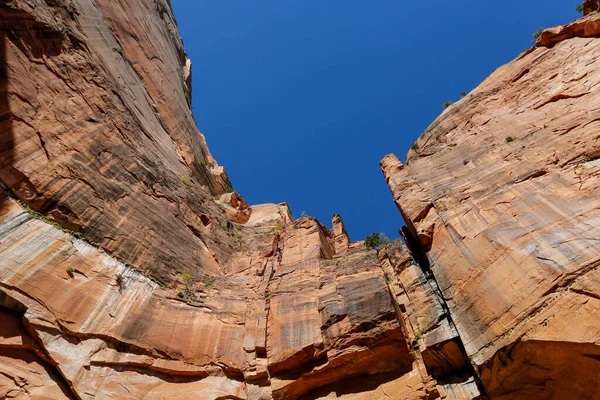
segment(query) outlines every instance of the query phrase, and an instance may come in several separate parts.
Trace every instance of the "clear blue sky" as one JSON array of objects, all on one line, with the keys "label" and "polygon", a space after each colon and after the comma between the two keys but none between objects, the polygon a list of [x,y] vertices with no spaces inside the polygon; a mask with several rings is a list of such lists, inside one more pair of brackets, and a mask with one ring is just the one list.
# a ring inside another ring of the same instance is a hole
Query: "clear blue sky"
[{"label": "clear blue sky", "polygon": [[456,100],[462,91],[470,91],[497,67],[510,61],[531,44],[531,35],[538,28],[563,24],[576,18],[576,0],[525,1],[521,0],[487,1],[319,0],[171,0],[185,45],[193,64],[193,109],[199,128],[206,136],[211,152],[227,170],[234,187],[251,204],[287,201],[296,217],[303,211],[329,226],[334,212],[341,215],[352,240],[359,240],[374,231],[384,231],[391,237],[398,237],[397,230],[403,224],[378,165],[381,158],[391,151],[403,159],[410,145],[441,111],[444,100]]}]

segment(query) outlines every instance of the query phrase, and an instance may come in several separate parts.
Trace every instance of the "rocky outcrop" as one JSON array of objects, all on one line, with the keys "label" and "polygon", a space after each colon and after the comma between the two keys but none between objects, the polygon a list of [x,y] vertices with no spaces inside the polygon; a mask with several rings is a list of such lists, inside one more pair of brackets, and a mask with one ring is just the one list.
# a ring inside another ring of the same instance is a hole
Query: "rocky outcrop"
[{"label": "rocky outcrop", "polygon": [[[397,302],[390,295],[390,279],[375,251],[366,249],[362,242],[349,244],[340,254],[334,250],[339,236],[308,216],[295,221],[283,219],[285,205],[260,205],[252,225],[235,225],[229,245],[234,256],[229,260],[224,275],[215,278],[183,272],[180,291],[164,287],[83,240],[50,224],[49,220],[23,208],[6,194],[0,195],[0,294],[3,320],[11,321],[0,330],[0,370],[22,384],[14,388],[9,382],[0,386],[6,393],[43,391],[71,398],[93,399],[110,398],[200,398],[279,399],[335,397],[365,399],[385,393],[395,395],[410,394],[410,398],[438,398],[445,390],[466,395],[447,395],[454,399],[473,398],[469,382],[436,385],[414,346],[407,344],[407,333]],[[410,258],[405,247],[396,242],[395,254],[406,263]],[[26,370],[18,366],[23,361],[33,364]],[[342,390],[337,386],[342,382],[353,382]],[[338,215],[333,222],[343,224]]]},{"label": "rocky outcrop", "polygon": [[0,178],[21,200],[65,227],[82,235],[127,263],[135,265],[167,285],[177,279],[177,271],[185,268],[200,274],[219,275],[218,260],[226,250],[205,233],[202,215],[208,215],[220,225],[226,220],[211,197],[227,192],[230,185],[223,168],[217,165],[195,125],[189,103],[189,65],[168,0],[115,1],[111,0],[43,1],[8,0],[0,5],[0,29],[2,85],[0,89],[1,134],[0,153]]},{"label": "rocky outcrop", "polygon": [[594,37],[600,35],[600,12],[588,13],[587,17],[574,21],[573,23],[548,29],[542,32],[536,44],[538,46],[550,46],[565,40],[580,37],[584,38],[589,37]]},{"label": "rocky outcrop", "polygon": [[516,60],[498,69],[468,96],[447,109],[420,137],[404,164],[391,154],[382,160],[381,166],[399,209],[407,224],[408,241],[416,253],[426,253],[426,259],[470,360],[475,367],[490,398],[597,398],[598,375],[600,347],[600,305],[598,272],[600,243],[599,214],[600,165],[596,159],[600,154],[598,139],[599,116],[597,88],[600,83],[598,12],[569,25],[544,31],[536,48],[523,54]]}]

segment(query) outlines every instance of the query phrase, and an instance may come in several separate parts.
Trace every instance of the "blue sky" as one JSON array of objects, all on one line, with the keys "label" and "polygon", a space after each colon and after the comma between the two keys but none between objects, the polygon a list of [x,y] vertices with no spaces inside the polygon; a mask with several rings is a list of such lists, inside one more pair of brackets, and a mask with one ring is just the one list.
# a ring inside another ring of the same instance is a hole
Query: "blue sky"
[{"label": "blue sky", "polygon": [[462,91],[470,91],[497,67],[510,61],[531,44],[531,35],[538,28],[563,24],[577,18],[576,1],[470,0],[455,2],[433,0],[428,2],[392,0],[171,0],[185,45],[193,64],[193,110],[200,130],[205,134],[211,151],[220,164],[225,166],[236,190],[251,204],[287,201],[296,217],[304,211],[329,226],[334,212],[341,215],[352,240],[359,240],[374,231],[383,231],[392,239],[403,224],[378,165],[381,158],[392,151],[403,159],[411,144],[440,113],[444,100],[458,100]]}]

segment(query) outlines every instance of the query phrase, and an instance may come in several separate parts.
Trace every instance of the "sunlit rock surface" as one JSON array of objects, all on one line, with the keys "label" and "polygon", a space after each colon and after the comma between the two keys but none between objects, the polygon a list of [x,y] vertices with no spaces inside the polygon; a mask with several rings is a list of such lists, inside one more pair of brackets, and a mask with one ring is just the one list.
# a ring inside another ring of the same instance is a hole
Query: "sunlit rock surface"
[{"label": "sunlit rock surface", "polygon": [[191,110],[192,65],[185,53],[168,0],[7,0],[0,4],[0,320],[0,397],[23,399],[417,399],[534,398],[593,397],[598,381],[598,244],[598,154],[597,48],[594,13],[570,26],[542,34],[554,47],[533,49],[500,69],[464,100],[448,109],[419,140],[419,150],[411,152],[407,166],[391,155],[381,165],[406,222],[407,246],[399,239],[376,251],[349,240],[342,218],[334,214],[330,229],[309,215],[295,221],[287,203],[250,205],[234,189],[196,128]]},{"label": "sunlit rock surface", "polygon": [[537,47],[497,70],[470,94],[450,107],[428,128],[408,155],[405,166],[393,154],[384,158],[381,165],[396,202],[408,225],[407,235],[417,239],[415,247],[424,252],[469,357],[476,368],[491,398],[599,398],[594,388],[600,383],[600,284],[598,268],[600,263],[600,143],[598,134],[600,127],[600,38],[599,13],[592,14],[565,27],[549,29],[543,33]]}]

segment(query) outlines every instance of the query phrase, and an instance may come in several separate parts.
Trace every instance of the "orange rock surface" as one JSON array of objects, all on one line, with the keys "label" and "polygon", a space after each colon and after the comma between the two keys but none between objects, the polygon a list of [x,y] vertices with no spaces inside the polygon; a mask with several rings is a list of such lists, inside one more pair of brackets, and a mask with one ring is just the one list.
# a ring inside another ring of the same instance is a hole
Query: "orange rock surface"
[{"label": "orange rock surface", "polygon": [[185,53],[168,0],[7,0],[0,4],[0,370],[0,397],[23,399],[437,399],[593,397],[598,381],[599,338],[598,213],[598,103],[594,92],[598,79],[597,14],[542,34],[540,45],[497,71],[470,95],[447,110],[426,132],[404,166],[394,155],[382,160],[382,167],[406,223],[406,245],[399,239],[376,251],[349,239],[341,216],[333,216],[331,229],[307,215],[295,221],[286,203],[250,205],[234,189],[195,125],[191,110],[191,63]]},{"label": "orange rock surface", "polygon": [[599,13],[594,13],[565,27],[552,28],[543,33],[537,47],[526,52],[514,61],[498,69],[469,95],[446,110],[418,140],[418,149],[410,151],[405,165],[393,154],[383,158],[381,166],[417,250],[424,252],[468,355],[491,398],[528,398],[535,399],[600,398],[591,388],[600,384],[598,357],[600,353],[600,281],[598,275],[600,240],[600,163],[596,159],[600,154],[599,130],[600,38]]}]

